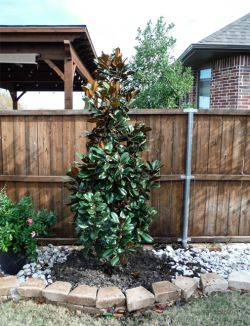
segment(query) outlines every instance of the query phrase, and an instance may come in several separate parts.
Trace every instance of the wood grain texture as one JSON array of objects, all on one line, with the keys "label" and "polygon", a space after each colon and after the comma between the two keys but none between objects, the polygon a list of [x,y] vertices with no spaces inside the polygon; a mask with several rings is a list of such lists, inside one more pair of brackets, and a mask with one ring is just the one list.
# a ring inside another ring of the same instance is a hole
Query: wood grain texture
[{"label": "wood grain texture", "polygon": [[[85,131],[93,128],[94,124],[86,122],[90,114],[85,111],[70,111],[34,111],[0,112],[0,187],[6,185],[8,193],[14,201],[27,193],[32,196],[35,207],[40,208],[45,207],[56,211],[58,218],[58,224],[53,228],[54,237],[65,238],[75,238],[73,217],[69,207],[64,205],[69,201],[65,182],[69,179],[63,178],[74,160],[79,160],[75,152],[86,153],[86,142]],[[192,173],[195,179],[191,181],[189,236],[194,237],[225,237],[246,236],[250,234],[250,123],[250,114],[245,112],[217,112],[212,111],[199,113],[195,116],[194,125],[192,161]],[[151,203],[158,211],[157,217],[151,226],[151,232],[154,236],[162,238],[179,237],[182,229],[184,170],[185,165],[186,127],[187,114],[182,111],[148,110],[134,110],[131,114],[131,119],[133,123],[142,121],[153,129],[148,133],[149,145],[149,151],[141,155],[145,159],[159,159],[162,165],[160,182],[161,188],[152,192],[151,197]]]}]

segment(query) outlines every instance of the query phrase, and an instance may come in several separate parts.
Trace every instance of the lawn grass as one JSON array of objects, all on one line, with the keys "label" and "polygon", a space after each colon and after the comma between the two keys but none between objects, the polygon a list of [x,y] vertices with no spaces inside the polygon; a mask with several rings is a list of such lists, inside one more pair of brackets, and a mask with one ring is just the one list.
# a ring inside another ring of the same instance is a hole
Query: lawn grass
[{"label": "lawn grass", "polygon": [[20,301],[17,303],[7,302],[0,305],[0,326],[27,326],[31,325],[38,326],[74,326],[78,325],[91,326],[120,325],[135,326],[140,325],[151,326],[161,326],[166,325],[177,326],[221,326],[233,326],[250,325],[250,293],[229,292],[225,294],[219,294],[211,296],[207,298],[198,299],[194,299],[189,303],[181,307],[172,307],[167,309],[164,313],[160,314],[153,312],[149,312],[145,315],[138,315],[119,319],[107,317],[95,317],[85,314],[79,316],[72,314],[65,308],[52,305],[41,304],[37,304],[31,301]]}]

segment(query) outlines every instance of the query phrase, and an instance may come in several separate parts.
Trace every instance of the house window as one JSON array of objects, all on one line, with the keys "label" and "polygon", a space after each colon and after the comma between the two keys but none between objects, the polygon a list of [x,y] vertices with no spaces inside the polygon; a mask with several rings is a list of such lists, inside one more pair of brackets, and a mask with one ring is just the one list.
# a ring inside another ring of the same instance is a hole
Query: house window
[{"label": "house window", "polygon": [[210,105],[210,96],[211,76],[211,72],[212,72],[211,68],[207,68],[199,70],[198,79],[198,108],[201,109],[209,109]]}]

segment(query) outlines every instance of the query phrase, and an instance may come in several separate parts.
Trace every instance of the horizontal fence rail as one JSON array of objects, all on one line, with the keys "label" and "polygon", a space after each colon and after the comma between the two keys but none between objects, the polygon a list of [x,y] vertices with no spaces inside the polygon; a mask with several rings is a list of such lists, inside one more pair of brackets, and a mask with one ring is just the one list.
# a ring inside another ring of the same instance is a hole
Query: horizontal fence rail
[{"label": "horizontal fence rail", "polygon": [[[68,242],[75,238],[73,219],[69,207],[65,205],[68,201],[68,191],[65,185],[67,180],[66,173],[73,161],[77,159],[75,152],[85,153],[86,149],[85,131],[90,130],[95,125],[87,121],[89,113],[85,111],[48,110],[44,111],[18,111],[0,110],[0,187],[7,186],[7,191],[13,200],[17,200],[26,194],[30,194],[37,208],[45,207],[57,212],[58,222],[53,230],[55,239],[63,239]],[[216,237],[230,240],[250,237],[250,111],[218,110],[205,110],[195,113],[193,125],[191,180],[188,233],[192,241],[196,238],[207,240]],[[159,159],[162,165],[160,181],[161,187],[152,191],[151,198],[152,205],[158,210],[158,214],[151,227],[151,234],[162,241],[169,239],[180,238],[182,230],[183,202],[187,124],[187,113],[181,110],[151,110],[144,109],[131,111],[130,116],[132,123],[141,121],[152,128],[148,135],[148,151],[142,154],[144,159],[149,160]]]}]

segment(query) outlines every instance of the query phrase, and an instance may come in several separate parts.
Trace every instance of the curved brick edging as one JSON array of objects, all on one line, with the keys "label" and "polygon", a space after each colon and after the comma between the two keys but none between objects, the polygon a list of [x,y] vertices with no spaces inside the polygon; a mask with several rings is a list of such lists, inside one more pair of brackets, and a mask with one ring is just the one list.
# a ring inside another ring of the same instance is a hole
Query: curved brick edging
[{"label": "curved brick edging", "polygon": [[[19,285],[15,276],[7,276],[0,278],[0,302],[10,299],[18,294],[22,298],[31,298],[44,297],[47,303],[59,304],[75,310],[80,310],[86,313],[97,314],[101,314],[111,307],[115,310],[120,310],[132,312],[140,309],[153,307],[155,303],[166,304],[177,300],[180,298],[187,300],[193,295],[198,287],[198,282],[194,278],[179,276],[172,282],[166,281],[156,282],[152,284],[152,293],[141,286],[126,290],[124,295],[118,287],[108,287],[97,289],[97,287],[82,284],[72,290],[72,285],[68,282],[57,281],[47,286],[44,280],[31,278],[27,281]],[[229,275],[229,282],[217,274],[213,273],[202,274],[200,281],[200,285],[204,294],[209,294],[215,292],[225,292],[228,288],[236,290],[241,290],[250,291],[250,271],[244,271],[240,272],[234,272]]]}]

